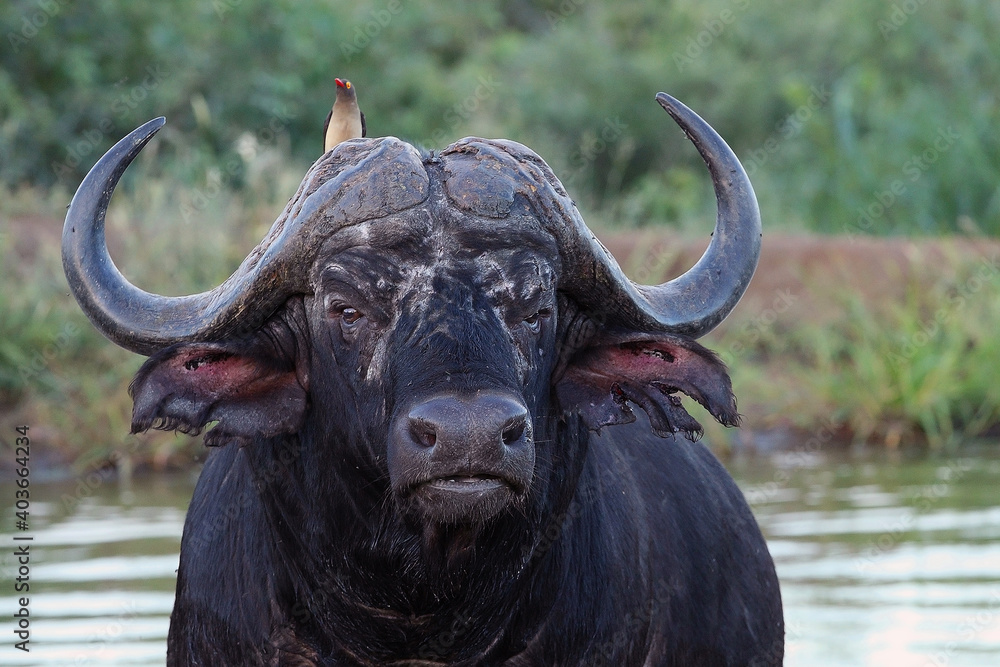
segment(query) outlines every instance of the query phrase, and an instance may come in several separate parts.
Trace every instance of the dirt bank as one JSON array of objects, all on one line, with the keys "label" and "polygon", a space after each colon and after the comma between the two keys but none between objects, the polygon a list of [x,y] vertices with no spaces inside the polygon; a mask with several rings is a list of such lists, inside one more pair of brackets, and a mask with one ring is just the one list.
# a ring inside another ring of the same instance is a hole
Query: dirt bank
[{"label": "dirt bank", "polygon": [[[720,327],[720,333],[752,313],[758,313],[783,302],[788,306],[779,314],[783,322],[790,324],[805,321],[822,324],[843,316],[844,292],[855,296],[874,312],[902,300],[915,285],[926,286],[955,279],[962,266],[980,261],[991,262],[995,270],[1000,270],[1000,241],[982,238],[910,239],[862,237],[831,237],[808,235],[779,235],[765,234],[758,268],[747,292],[729,320]],[[708,240],[679,239],[668,234],[645,231],[633,233],[606,233],[598,235],[633,279],[644,282],[662,281],[680,274],[695,263],[708,245]]]}]

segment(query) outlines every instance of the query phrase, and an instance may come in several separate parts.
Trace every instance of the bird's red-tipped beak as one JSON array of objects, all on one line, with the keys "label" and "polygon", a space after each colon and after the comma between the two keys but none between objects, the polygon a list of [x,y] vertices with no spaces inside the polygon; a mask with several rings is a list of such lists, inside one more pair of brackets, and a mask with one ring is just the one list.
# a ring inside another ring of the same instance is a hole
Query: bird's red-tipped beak
[{"label": "bird's red-tipped beak", "polygon": [[335,79],[335,80],[337,87],[348,88],[350,88],[350,83],[344,80],[342,80],[338,78]]}]

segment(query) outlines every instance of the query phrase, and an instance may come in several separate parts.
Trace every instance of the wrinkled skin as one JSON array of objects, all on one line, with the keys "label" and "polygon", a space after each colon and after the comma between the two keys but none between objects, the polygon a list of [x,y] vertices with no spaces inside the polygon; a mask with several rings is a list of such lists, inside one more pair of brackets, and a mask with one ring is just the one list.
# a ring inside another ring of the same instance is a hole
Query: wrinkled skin
[{"label": "wrinkled skin", "polygon": [[[740,421],[728,374],[717,356],[691,339],[718,324],[746,288],[759,250],[759,219],[749,182],[725,143],[689,111],[683,123],[710,166],[720,203],[720,220],[705,258],[685,275],[658,288],[632,285],[586,228],[563,187],[536,154],[514,142],[466,139],[439,153],[423,154],[393,138],[347,141],[319,159],[263,242],[222,287],[190,298],[149,295],[124,281],[110,262],[103,239],[103,214],[117,178],[163,120],[151,121],[118,144],[91,172],[71,206],[64,232],[64,265],[75,295],[95,325],[118,344],[150,356],[133,381],[133,431],[158,428],[205,433],[210,453],[187,514],[168,642],[168,665],[780,665],[784,649],[779,587],[767,546],[738,488],[708,450],[696,442],[702,428],[685,410],[679,396],[688,395],[726,426]],[[676,118],[684,115],[663,95],[660,103]]]}]

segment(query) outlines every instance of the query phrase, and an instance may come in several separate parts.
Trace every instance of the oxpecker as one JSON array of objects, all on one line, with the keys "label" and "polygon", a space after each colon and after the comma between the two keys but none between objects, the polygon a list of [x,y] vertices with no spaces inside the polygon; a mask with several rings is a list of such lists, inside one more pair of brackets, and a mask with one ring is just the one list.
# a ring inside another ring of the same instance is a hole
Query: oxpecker
[{"label": "oxpecker", "polygon": [[335,102],[324,123],[324,153],[343,141],[354,138],[366,137],[366,129],[365,118],[358,105],[355,87],[348,80],[335,79],[337,88]]}]

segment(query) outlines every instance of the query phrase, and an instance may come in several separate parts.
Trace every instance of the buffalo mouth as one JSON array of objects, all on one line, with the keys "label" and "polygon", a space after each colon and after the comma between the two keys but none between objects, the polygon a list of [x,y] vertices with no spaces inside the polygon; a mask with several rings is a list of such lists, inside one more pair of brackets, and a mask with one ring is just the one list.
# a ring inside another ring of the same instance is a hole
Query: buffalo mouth
[{"label": "buffalo mouth", "polygon": [[450,493],[467,494],[489,492],[500,490],[506,487],[513,490],[511,485],[502,479],[491,475],[454,475],[430,480],[424,484],[433,491]]},{"label": "buffalo mouth", "polygon": [[415,484],[410,487],[407,500],[422,517],[438,523],[455,524],[481,523],[497,515],[523,495],[525,490],[512,480],[494,474],[482,473],[456,473],[437,476]]}]

